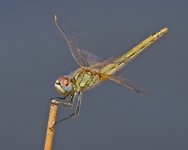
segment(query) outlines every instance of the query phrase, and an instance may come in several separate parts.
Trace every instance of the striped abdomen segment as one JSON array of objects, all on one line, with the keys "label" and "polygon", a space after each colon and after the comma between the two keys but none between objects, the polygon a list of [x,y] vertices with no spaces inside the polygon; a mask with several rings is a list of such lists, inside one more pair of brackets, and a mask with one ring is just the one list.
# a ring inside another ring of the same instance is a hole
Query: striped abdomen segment
[{"label": "striped abdomen segment", "polygon": [[116,59],[109,64],[108,64],[101,68],[99,72],[103,74],[111,75],[120,69],[130,61],[134,58],[141,52],[155,41],[158,39],[168,31],[168,28],[163,28],[162,30],[151,35],[137,45],[133,48]]}]

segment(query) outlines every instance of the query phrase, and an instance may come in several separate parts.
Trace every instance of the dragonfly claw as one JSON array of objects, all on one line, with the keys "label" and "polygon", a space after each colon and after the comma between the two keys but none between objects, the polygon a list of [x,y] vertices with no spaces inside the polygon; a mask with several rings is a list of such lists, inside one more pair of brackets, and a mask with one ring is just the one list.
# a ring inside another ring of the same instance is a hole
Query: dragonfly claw
[{"label": "dragonfly claw", "polygon": [[59,101],[53,98],[51,98],[51,103],[57,105],[59,104]]}]

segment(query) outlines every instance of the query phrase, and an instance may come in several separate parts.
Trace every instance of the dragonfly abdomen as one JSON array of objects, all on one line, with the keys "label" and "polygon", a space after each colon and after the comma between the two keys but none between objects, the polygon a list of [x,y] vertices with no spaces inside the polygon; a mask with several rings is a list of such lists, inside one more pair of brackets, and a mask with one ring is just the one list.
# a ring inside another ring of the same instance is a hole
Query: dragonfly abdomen
[{"label": "dragonfly abdomen", "polygon": [[155,33],[151,35],[137,45],[127,52],[120,56],[112,62],[108,64],[101,68],[99,72],[103,74],[111,75],[118,71],[119,70],[125,65],[129,62],[134,58],[146,48],[150,45],[155,41],[159,39],[162,36],[168,31],[168,28],[164,28],[158,32]]}]

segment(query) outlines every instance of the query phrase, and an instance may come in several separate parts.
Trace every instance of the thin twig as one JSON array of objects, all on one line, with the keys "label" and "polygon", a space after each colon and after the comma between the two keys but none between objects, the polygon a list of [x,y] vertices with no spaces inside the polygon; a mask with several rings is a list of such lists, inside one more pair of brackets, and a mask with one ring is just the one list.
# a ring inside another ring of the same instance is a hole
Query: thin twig
[{"label": "thin twig", "polygon": [[44,148],[44,150],[51,150],[52,148],[53,139],[54,133],[54,128],[53,126],[55,123],[57,111],[57,105],[55,104],[55,100],[52,100],[51,103],[49,115],[48,124],[46,134],[46,138]]}]

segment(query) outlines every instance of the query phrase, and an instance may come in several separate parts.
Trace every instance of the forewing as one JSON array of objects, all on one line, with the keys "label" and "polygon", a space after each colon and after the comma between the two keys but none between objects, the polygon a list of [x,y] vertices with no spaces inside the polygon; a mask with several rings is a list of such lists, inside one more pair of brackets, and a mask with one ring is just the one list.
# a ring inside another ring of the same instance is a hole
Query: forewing
[{"label": "forewing", "polygon": [[72,38],[69,38],[67,42],[69,46],[69,48],[73,57],[79,65],[79,66],[84,67],[90,66],[89,65],[89,63],[87,57],[83,55],[83,53],[81,49],[79,48],[78,43],[75,38],[71,37]]},{"label": "forewing", "polygon": [[84,50],[80,50],[80,54],[83,60],[84,59],[86,63],[87,61],[87,66],[90,67],[88,66],[92,66],[96,64],[100,61],[100,58],[94,54],[90,53],[89,52]]},{"label": "forewing", "polygon": [[136,92],[146,96],[148,95],[137,87],[136,86],[133,82],[123,77],[119,76],[118,76],[113,75],[108,78],[108,79],[113,81],[119,84],[120,84],[125,87]]},{"label": "forewing", "polygon": [[78,45],[78,43],[76,39],[71,36],[67,36],[64,31],[63,27],[58,24],[58,19],[56,15],[55,14],[54,19],[55,24],[63,37],[67,43],[73,57],[79,65],[79,66],[84,67],[89,66],[90,63],[89,62],[85,54],[84,56],[84,52],[81,51]]}]

